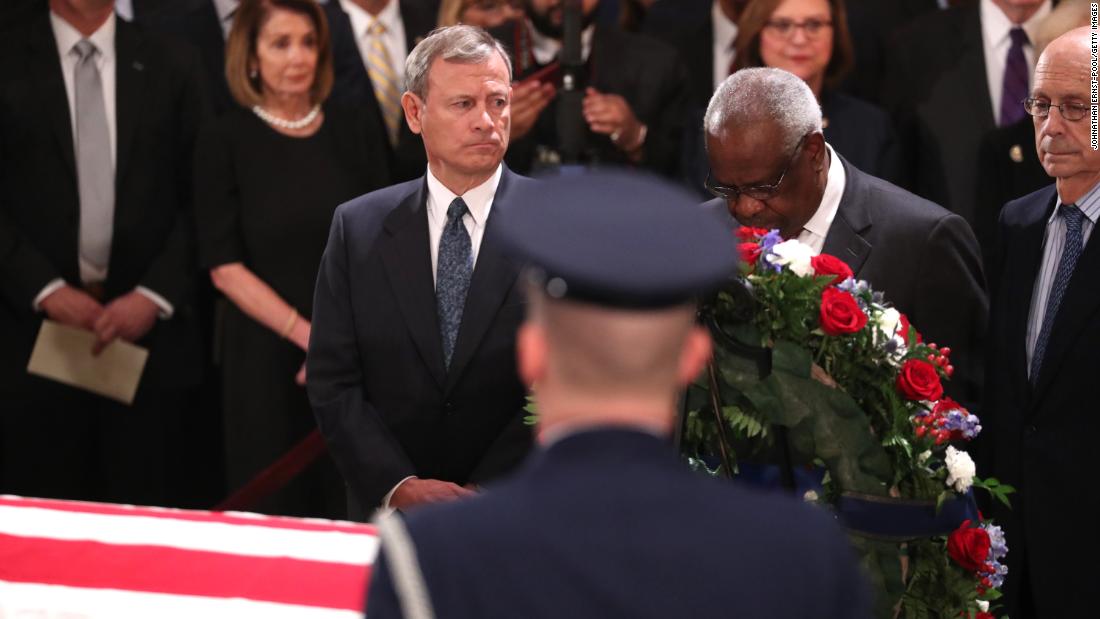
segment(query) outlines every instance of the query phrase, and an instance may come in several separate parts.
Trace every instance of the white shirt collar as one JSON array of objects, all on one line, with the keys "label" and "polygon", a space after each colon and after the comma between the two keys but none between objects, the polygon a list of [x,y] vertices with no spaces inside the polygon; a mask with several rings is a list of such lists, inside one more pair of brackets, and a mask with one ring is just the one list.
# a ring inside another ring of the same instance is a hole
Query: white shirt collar
[{"label": "white shirt collar", "polygon": [[[455,198],[461,197],[466,204],[477,227],[484,228],[493,200],[501,179],[503,167],[501,163],[497,168],[493,175],[480,185],[470,189],[462,196],[458,196],[452,192],[435,177],[429,166],[427,172],[427,183],[430,199],[428,200],[429,210],[428,214],[432,219],[445,221],[447,208]],[[433,203],[440,206],[439,210],[430,208]]]},{"label": "white shirt collar", "polygon": [[818,254],[823,250],[825,239],[838,211],[846,183],[846,178],[843,165],[833,148],[826,143],[826,147],[830,158],[829,169],[827,175],[827,184],[823,193],[820,205],[811,218],[803,227],[803,231],[799,236],[799,240],[812,246]]},{"label": "white shirt collar", "polygon": [[[81,40],[85,38],[79,31],[61,17],[50,11],[49,15],[59,54],[63,57],[75,52],[73,48]],[[107,19],[91,36],[87,37],[99,51],[98,64],[114,57],[115,47],[116,15],[112,12]]]},{"label": "white shirt collar", "polygon": [[[983,37],[989,47],[996,47],[1010,41],[1010,31],[1017,25],[1010,21],[1003,11],[994,5],[992,0],[980,0],[980,19],[982,27]],[[1051,12],[1051,2],[1047,0],[1037,12],[1029,19],[1020,25],[1028,36],[1031,45],[1034,46],[1040,24]]]},{"label": "white shirt collar", "polygon": [[[1100,183],[1097,183],[1084,195],[1076,201],[1076,205],[1090,222],[1094,225],[1100,220]],[[1047,223],[1048,227],[1052,223],[1059,214],[1061,205],[1065,204],[1057,193],[1056,206]]]},{"label": "white shirt collar", "polygon": [[[539,65],[546,65],[554,61],[562,47],[562,41],[547,36],[538,31],[528,19],[527,26],[528,30],[531,35],[532,45],[532,53]],[[590,56],[595,27],[595,25],[591,25],[582,31],[581,35],[582,53],[582,60],[586,62]]]},{"label": "white shirt collar", "polygon": [[375,16],[371,15],[361,7],[350,0],[339,0],[341,6],[349,16],[353,32],[357,39],[364,37],[371,23],[377,21],[383,25],[388,33],[395,32],[401,24],[401,17],[399,7],[399,0],[390,0],[384,8]]},{"label": "white shirt collar", "polygon": [[712,7],[712,16],[713,30],[715,45],[722,45],[731,49],[738,33],[738,27],[736,22],[730,20],[722,9],[718,0],[714,0]]}]

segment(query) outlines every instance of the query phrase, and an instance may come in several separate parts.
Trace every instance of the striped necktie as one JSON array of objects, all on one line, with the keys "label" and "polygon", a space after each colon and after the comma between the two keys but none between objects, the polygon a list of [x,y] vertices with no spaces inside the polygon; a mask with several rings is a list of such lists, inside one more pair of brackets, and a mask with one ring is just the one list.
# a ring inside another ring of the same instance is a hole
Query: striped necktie
[{"label": "striped necktie", "polygon": [[1075,205],[1064,204],[1059,208],[1066,225],[1065,242],[1048,299],[1039,335],[1033,352],[1030,373],[1030,379],[1033,384],[1037,382],[1044,355],[1061,303],[1078,260],[1083,251],[1083,229],[1084,213]]},{"label": "striped necktie", "polygon": [[368,27],[369,47],[367,55],[367,70],[372,83],[375,95],[380,107],[391,145],[396,145],[399,127],[403,114],[400,102],[401,96],[399,81],[394,71],[391,57],[383,41],[383,37],[387,30],[384,24],[375,19]]}]

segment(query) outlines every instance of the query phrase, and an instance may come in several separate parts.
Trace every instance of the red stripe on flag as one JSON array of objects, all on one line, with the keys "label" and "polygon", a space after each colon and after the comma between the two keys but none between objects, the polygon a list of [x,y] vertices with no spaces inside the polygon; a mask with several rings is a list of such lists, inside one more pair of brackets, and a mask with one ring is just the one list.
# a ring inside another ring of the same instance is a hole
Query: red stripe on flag
[{"label": "red stripe on flag", "polygon": [[78,513],[133,517],[137,516],[199,522],[208,522],[267,527],[267,528],[322,532],[333,531],[362,535],[376,536],[376,531],[373,526],[348,522],[334,521],[317,522],[306,520],[269,516],[248,517],[216,512],[193,511],[164,508],[131,506],[43,499],[0,497],[0,506],[11,506],[19,508],[36,508]]},{"label": "red stripe on flag", "polygon": [[84,541],[62,541],[51,539],[0,535],[0,581],[34,583],[86,588],[114,589],[219,598],[237,597],[260,601],[337,609],[362,610],[371,567],[286,558],[255,557],[153,546],[114,545]]}]

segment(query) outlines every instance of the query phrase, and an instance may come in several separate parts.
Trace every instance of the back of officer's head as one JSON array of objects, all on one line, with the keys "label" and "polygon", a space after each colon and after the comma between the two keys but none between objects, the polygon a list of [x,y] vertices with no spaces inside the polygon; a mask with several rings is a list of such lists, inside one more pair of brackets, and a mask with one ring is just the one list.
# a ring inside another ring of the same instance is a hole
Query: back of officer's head
[{"label": "back of officer's head", "polygon": [[569,420],[592,423],[640,423],[663,431],[671,427],[678,388],[696,377],[709,357],[711,340],[705,330],[695,325],[695,298],[728,279],[736,264],[733,236],[723,223],[700,210],[694,197],[668,182],[648,176],[605,170],[549,180],[501,218],[504,241],[511,254],[528,265],[528,317],[517,340],[519,367],[523,379],[533,387],[543,428]]}]

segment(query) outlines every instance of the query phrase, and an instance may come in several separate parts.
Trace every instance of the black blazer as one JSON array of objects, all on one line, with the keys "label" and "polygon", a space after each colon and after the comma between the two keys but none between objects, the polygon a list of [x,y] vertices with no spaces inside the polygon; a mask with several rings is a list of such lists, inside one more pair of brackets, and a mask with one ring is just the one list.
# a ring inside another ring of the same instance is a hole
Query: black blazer
[{"label": "black blazer", "polygon": [[960,7],[929,13],[898,32],[887,54],[883,101],[898,123],[908,177],[906,185],[916,193],[963,216],[974,227],[976,223],[975,188],[975,162],[982,137],[996,125],[987,82],[978,2]]},{"label": "black blazer", "polygon": [[535,183],[505,169],[494,199],[472,279],[450,370],[445,369],[438,321],[430,255],[426,208],[427,190],[424,178],[376,191],[344,204],[337,210],[319,272],[308,358],[308,392],[321,430],[354,498],[366,509],[374,508],[400,480],[410,475],[459,483],[481,482],[510,470],[530,448],[530,430],[522,424],[526,392],[515,369],[515,335],[524,314],[523,290],[516,284],[519,267],[501,253],[494,223]]},{"label": "black blazer", "polygon": [[821,105],[825,123],[824,134],[827,140],[839,154],[856,167],[872,176],[894,183],[900,182],[902,176],[901,153],[892,121],[884,110],[873,104],[841,92],[827,90],[822,92]]},{"label": "black blazer", "polygon": [[[952,348],[951,361],[957,369],[954,380],[947,383],[948,394],[977,411],[982,387],[984,338],[987,325],[988,304],[978,245],[971,229],[962,218],[900,188],[862,172],[841,157],[847,177],[838,212],[827,234],[823,251],[845,261],[858,279],[866,280],[900,311],[906,314],[925,339]],[[713,200],[705,206],[716,211],[726,208],[725,200]]]},{"label": "black blazer", "polygon": [[[409,514],[406,522],[437,616],[455,618],[522,617],[532,619],[567,617],[576,619],[702,617],[836,618],[859,619],[870,617],[870,596],[847,543],[831,515],[781,494],[758,494],[743,486],[691,472],[679,460],[667,441],[637,431],[605,429],[572,434],[535,453],[518,474],[475,498],[444,505],[429,506]],[[396,597],[385,545],[373,567],[367,615],[376,619],[404,618]],[[794,595],[789,583],[799,583]]]},{"label": "black blazer", "polygon": [[[196,59],[186,48],[173,46],[120,19],[116,21],[116,197],[113,237],[105,291],[107,302],[142,285],[158,293],[176,308],[172,320],[160,320],[140,344],[152,348],[142,383],[193,384],[198,373],[195,327],[190,291],[194,281],[193,232],[189,217],[193,142],[206,107]],[[0,227],[15,244],[0,266],[0,340],[5,343],[0,354],[0,376],[22,377],[42,316],[32,311],[32,300],[52,280],[59,277],[76,286],[81,286],[78,263],[79,203],[71,121],[57,48],[47,14],[39,14],[25,30],[8,40],[0,55],[0,197]]]},{"label": "black blazer", "polygon": [[225,41],[213,0],[190,0],[171,7],[165,7],[155,11],[137,12],[136,21],[152,29],[174,35],[193,45],[199,53],[214,114],[219,115],[238,106],[231,97],[225,77]]},{"label": "black blazer", "polygon": [[992,262],[998,251],[995,245],[997,238],[997,224],[1001,208],[1010,201],[1033,192],[1050,184],[1051,179],[1041,165],[1035,146],[1035,130],[1031,116],[1026,116],[1014,125],[994,129],[984,137],[980,146],[977,167],[975,231],[981,244],[987,273],[992,277],[995,273]]},{"label": "black blazer", "polygon": [[[335,79],[330,101],[345,107],[364,106],[377,125],[376,134],[387,146],[391,155],[389,168],[391,178],[397,182],[418,178],[424,174],[427,162],[422,139],[411,131],[402,119],[396,148],[390,147],[384,122],[371,82],[353,33],[350,18],[337,0],[330,0],[323,8],[329,23],[332,45]],[[410,54],[416,44],[435,28],[439,3],[434,0],[400,0],[399,7],[405,30],[407,50]]]},{"label": "black blazer", "polygon": [[[678,174],[687,101],[687,86],[685,69],[675,49],[658,40],[597,25],[594,35],[588,66],[589,85],[604,93],[618,94],[625,99],[638,119],[648,127],[642,158],[638,165],[668,176]],[[529,172],[535,163],[538,144],[555,146],[557,142],[557,98],[543,110],[529,134],[511,142],[506,157],[507,164],[521,173]],[[582,163],[628,165],[627,156],[613,145],[609,137],[586,131],[586,145]],[[528,59],[517,54],[515,42],[523,38],[520,29],[527,27],[525,22],[514,22],[492,32],[512,53],[517,81],[540,69]]]},{"label": "black blazer", "polygon": [[1095,230],[1086,245],[1062,301],[1035,386],[1028,378],[1026,351],[1027,328],[1033,291],[1041,263],[1046,224],[1057,201],[1053,184],[1005,205],[1000,215],[997,267],[993,298],[986,396],[978,454],[979,473],[1015,486],[1011,510],[995,505],[993,514],[1004,527],[1011,550],[1007,557],[1009,574],[1005,590],[1008,614],[1019,617],[1020,576],[1026,561],[1037,617],[1080,617],[1092,612],[1088,596],[1066,595],[1066,591],[1088,591],[1092,581],[1088,569],[1100,548],[1096,540],[1068,523],[1077,513],[1086,518],[1100,511],[1100,501],[1090,489],[1094,475],[1089,460],[1100,425],[1094,388],[1100,357],[1100,288],[1095,284],[1100,274],[1100,241]]}]

